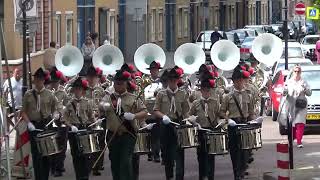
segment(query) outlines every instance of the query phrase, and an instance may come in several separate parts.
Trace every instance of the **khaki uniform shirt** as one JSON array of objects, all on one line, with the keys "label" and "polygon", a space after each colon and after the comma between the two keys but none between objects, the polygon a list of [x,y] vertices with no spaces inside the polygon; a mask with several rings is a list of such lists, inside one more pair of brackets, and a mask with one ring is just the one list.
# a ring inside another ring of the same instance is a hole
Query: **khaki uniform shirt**
[{"label": "khaki uniform shirt", "polygon": [[235,94],[235,96],[237,100],[239,103],[241,109],[244,116],[244,118],[248,118],[250,116],[255,115],[254,108],[254,104],[252,94],[251,96],[250,91],[244,90],[240,92],[234,89],[234,88],[230,88],[232,89],[228,94],[224,95],[220,110],[220,116],[225,117],[227,117],[231,119],[234,118],[241,118],[241,115],[233,98],[232,94]]},{"label": "khaki uniform shirt", "polygon": [[260,92],[258,88],[254,85],[249,83],[249,84],[246,85],[246,89],[251,92],[249,93],[252,95],[254,104],[254,108],[257,115],[260,111],[261,101],[260,95],[259,97],[259,92]]},{"label": "khaki uniform shirt", "polygon": [[[128,130],[122,125],[121,124],[122,121],[128,121],[120,118],[118,114],[116,112],[116,105],[118,98],[121,98],[121,106],[123,111],[125,111],[121,113],[127,112],[136,113],[143,111],[147,112],[146,107],[141,99],[137,99],[137,96],[131,93],[127,92],[125,94],[119,95],[115,93],[111,94],[116,97],[115,103],[111,98],[111,95],[107,95],[101,100],[105,103],[108,103],[109,105],[105,110],[104,112],[100,112],[102,115],[103,113],[106,118],[107,116],[107,129],[108,129],[113,132],[117,131],[119,133],[128,132]],[[141,122],[137,122],[139,121],[135,119],[131,121],[129,121],[134,130],[137,131],[139,127]]]},{"label": "khaki uniform shirt", "polygon": [[57,49],[51,47],[47,49],[46,48],[43,58],[43,62],[45,69],[49,70],[50,69],[54,67],[55,65],[55,55],[57,51]]},{"label": "khaki uniform shirt", "polygon": [[[35,121],[39,122],[49,117],[57,110],[58,100],[50,90],[44,88],[44,89],[39,92],[38,91],[33,89],[26,92],[23,98],[23,103],[22,111],[26,113],[30,121]],[[37,101],[33,94],[33,91],[36,91],[36,95],[38,100],[39,100],[39,96],[37,95],[40,95],[40,111],[37,110]]]},{"label": "khaki uniform shirt", "polygon": [[[67,125],[77,125],[81,124],[88,125],[94,122],[93,110],[91,105],[90,105],[88,100],[85,98],[83,97],[79,99],[73,98],[67,105],[64,114],[64,118],[66,122]],[[74,103],[74,107],[73,105]]]},{"label": "khaki uniform shirt", "polygon": [[[219,116],[220,108],[220,101],[218,95],[214,96],[208,98],[210,99],[205,100],[201,98],[194,101],[191,106],[189,113],[189,115],[193,115],[198,116],[196,121],[200,124],[201,127],[210,127],[214,128],[217,124]],[[207,115],[206,116],[205,109],[205,105],[206,101],[208,106],[207,113]]]},{"label": "khaki uniform shirt", "polygon": [[62,111],[64,107],[64,105],[65,107],[71,98],[67,95],[66,91],[65,91],[63,86],[59,86],[57,90],[53,90],[53,93],[56,97],[58,101],[57,111],[61,113],[62,113]]},{"label": "khaki uniform shirt", "polygon": [[98,105],[101,100],[105,95],[106,94],[103,88],[99,86],[94,86],[96,87],[91,88],[93,87],[88,87],[86,91],[85,96],[89,101],[89,102],[93,108],[94,111],[97,111],[98,109]]},{"label": "khaki uniform shirt", "polygon": [[[218,95],[219,101],[220,102],[222,102],[224,93],[224,89],[223,89],[219,87],[215,88],[213,88],[210,90],[212,95],[214,95],[212,96]],[[201,96],[202,96],[199,88],[196,89],[192,91],[190,97],[189,95],[189,100],[191,103],[196,100],[201,98]]]},{"label": "khaki uniform shirt", "polygon": [[[164,114],[168,116],[172,121],[176,121],[178,118],[182,118],[184,119],[188,117],[189,107],[188,100],[188,96],[186,92],[184,90],[178,89],[178,91],[173,95],[175,99],[175,102],[176,112],[172,111],[174,110],[170,110],[171,103],[171,99],[169,93],[167,89],[166,89],[159,91],[159,92],[156,97],[155,105],[153,109],[155,111],[159,111]],[[181,121],[182,119],[178,119],[180,120]]]}]

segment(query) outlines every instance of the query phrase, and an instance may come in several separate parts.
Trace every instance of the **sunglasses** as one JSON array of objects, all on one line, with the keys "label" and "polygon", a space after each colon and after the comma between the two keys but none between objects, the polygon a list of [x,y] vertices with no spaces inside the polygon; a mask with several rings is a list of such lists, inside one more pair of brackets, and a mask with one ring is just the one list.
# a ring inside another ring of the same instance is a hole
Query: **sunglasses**
[{"label": "sunglasses", "polygon": [[300,73],[302,71],[296,70],[298,71],[293,71],[296,73]]}]

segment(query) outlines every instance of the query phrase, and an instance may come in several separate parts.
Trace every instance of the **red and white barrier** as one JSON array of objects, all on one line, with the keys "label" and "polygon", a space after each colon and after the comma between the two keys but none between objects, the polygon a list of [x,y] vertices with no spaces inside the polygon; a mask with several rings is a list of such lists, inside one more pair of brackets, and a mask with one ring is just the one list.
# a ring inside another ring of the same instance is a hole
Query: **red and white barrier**
[{"label": "red and white barrier", "polygon": [[16,134],[16,138],[14,156],[14,161],[12,169],[12,176],[16,177],[27,178],[31,177],[32,168],[31,147],[29,136],[27,129],[27,124],[25,121],[21,121],[17,126],[16,129],[18,130]]},{"label": "red and white barrier", "polygon": [[289,155],[289,147],[287,143],[277,143],[277,162],[278,176],[278,180],[290,180],[290,176]]}]

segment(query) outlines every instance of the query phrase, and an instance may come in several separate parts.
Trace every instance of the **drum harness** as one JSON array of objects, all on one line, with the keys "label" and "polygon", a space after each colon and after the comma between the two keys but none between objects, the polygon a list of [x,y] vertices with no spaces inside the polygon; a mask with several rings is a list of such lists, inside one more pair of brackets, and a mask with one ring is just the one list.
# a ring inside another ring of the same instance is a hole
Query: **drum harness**
[{"label": "drum harness", "polygon": [[[44,120],[46,121],[42,124],[43,123],[39,123],[37,122],[35,123],[41,126],[43,125],[45,130],[46,128],[45,124],[48,123],[46,122],[50,120],[50,116],[46,118],[45,119],[41,110],[41,107],[39,111],[40,115],[40,117],[43,121]],[[32,93],[35,99],[37,104],[38,104],[38,100],[36,92],[35,88],[34,90],[33,88]]]}]

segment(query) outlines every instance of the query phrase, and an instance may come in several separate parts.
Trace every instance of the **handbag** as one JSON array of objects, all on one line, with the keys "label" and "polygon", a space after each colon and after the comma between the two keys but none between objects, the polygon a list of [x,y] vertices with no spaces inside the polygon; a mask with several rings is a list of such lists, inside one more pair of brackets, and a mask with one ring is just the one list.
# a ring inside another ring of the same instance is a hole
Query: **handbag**
[{"label": "handbag", "polygon": [[296,99],[295,106],[297,108],[301,108],[302,109],[307,107],[307,100],[303,98],[299,97]]}]

